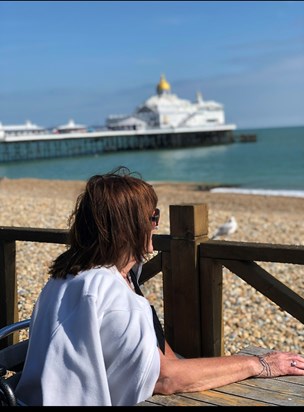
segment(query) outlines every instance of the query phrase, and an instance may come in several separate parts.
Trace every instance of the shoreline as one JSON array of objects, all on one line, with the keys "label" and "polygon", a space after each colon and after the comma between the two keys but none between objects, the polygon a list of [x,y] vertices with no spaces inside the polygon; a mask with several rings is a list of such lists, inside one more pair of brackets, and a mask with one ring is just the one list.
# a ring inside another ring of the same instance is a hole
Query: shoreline
[{"label": "shoreline", "polygon": [[213,188],[209,189],[214,193],[229,193],[242,194],[257,195],[274,196],[297,197],[299,197],[304,198],[304,190],[300,190],[272,189],[255,189],[241,188],[231,187],[229,188],[220,186],[220,187]]},{"label": "shoreline", "polygon": [[[282,196],[292,198],[297,197],[304,198],[304,190],[290,189],[269,189],[245,188],[233,185],[215,183],[197,182],[191,181],[187,182],[181,181],[147,181],[156,188],[166,187],[170,189],[179,190],[201,191],[215,193],[249,195],[266,196]],[[0,177],[0,190],[13,190],[15,188],[24,192],[27,192],[30,185],[30,190],[29,195],[34,195],[37,190],[40,191],[46,186],[52,191],[55,187],[58,192],[62,186],[64,193],[66,189],[80,191],[84,186],[87,180],[50,179],[28,178],[14,178]]]},{"label": "shoreline", "polygon": [[[182,183],[152,182],[159,199],[159,207],[161,211],[161,219],[158,234],[170,234],[169,219],[169,205],[182,204],[205,203],[208,207],[209,236],[233,214],[236,218],[239,227],[234,234],[221,240],[278,244],[300,245],[304,246],[304,224],[303,220],[304,198],[233,193],[218,193],[204,189],[203,184],[191,183]],[[302,351],[304,344],[304,325],[283,311],[239,278],[225,269],[223,279],[223,305],[225,354],[233,353],[250,344],[276,349]],[[0,182],[0,226],[6,226],[67,229],[69,216],[73,208],[77,197],[84,187],[85,181],[46,180],[42,179],[14,179],[2,178]],[[65,249],[64,245],[38,243],[30,242],[16,242],[16,263],[18,294],[18,305],[20,320],[29,317],[38,295],[48,278],[48,266],[55,257]],[[278,279],[299,294],[304,297],[304,266],[265,262],[262,266]],[[162,284],[162,275],[160,274],[144,284],[143,291],[148,300],[154,305],[161,319],[163,319]]]},{"label": "shoreline", "polygon": [[[292,189],[250,188],[242,187],[239,185],[216,183],[217,182],[211,183],[191,181],[169,181],[171,180],[156,181],[146,180],[152,185],[157,187],[166,186],[174,188],[179,188],[191,190],[209,191],[215,193],[230,193],[241,194],[275,196],[298,197],[304,197],[304,189]],[[44,182],[47,186],[52,186],[56,184],[61,185],[75,186],[79,187],[84,184],[86,180],[53,179],[43,179],[27,177],[25,178],[15,178],[1,177],[0,175],[0,187],[1,183],[6,187],[13,185],[33,183],[42,187]]]}]

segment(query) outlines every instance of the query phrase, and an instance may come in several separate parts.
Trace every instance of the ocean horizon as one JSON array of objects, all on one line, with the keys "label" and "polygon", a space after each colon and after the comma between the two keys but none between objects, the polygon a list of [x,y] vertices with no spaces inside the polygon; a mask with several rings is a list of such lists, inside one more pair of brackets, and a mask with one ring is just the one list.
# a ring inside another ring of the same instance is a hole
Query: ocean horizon
[{"label": "ocean horizon", "polygon": [[154,182],[166,182],[197,183],[215,186],[214,191],[242,193],[304,197],[304,126],[255,129],[238,129],[233,133],[237,136],[243,134],[256,134],[257,142],[236,143],[214,146],[153,150],[127,151],[72,157],[12,162],[0,164],[0,177],[13,179],[32,178],[54,180],[87,180],[91,175],[105,173],[120,165],[128,167],[132,171],[136,171],[146,180]]}]

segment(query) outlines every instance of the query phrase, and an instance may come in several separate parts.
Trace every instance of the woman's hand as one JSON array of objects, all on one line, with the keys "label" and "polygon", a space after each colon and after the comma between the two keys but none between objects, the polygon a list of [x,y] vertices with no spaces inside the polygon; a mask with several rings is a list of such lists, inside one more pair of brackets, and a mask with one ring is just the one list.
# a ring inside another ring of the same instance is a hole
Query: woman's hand
[{"label": "woman's hand", "polygon": [[256,355],[260,363],[261,371],[255,376],[264,378],[271,377],[276,377],[286,375],[293,375],[304,376],[304,357],[300,355],[290,352],[283,352],[273,351],[275,352],[270,352],[263,355]]}]

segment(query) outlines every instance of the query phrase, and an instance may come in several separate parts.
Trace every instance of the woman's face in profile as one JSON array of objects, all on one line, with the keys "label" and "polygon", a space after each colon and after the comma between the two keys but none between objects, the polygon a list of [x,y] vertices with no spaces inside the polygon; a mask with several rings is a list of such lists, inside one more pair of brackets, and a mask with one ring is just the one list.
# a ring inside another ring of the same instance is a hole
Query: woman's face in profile
[{"label": "woman's face in profile", "polygon": [[151,218],[152,228],[150,236],[148,251],[148,253],[153,253],[154,250],[152,241],[152,237],[154,233],[158,230],[158,228],[160,217],[160,210],[157,208],[156,208],[153,213]]}]

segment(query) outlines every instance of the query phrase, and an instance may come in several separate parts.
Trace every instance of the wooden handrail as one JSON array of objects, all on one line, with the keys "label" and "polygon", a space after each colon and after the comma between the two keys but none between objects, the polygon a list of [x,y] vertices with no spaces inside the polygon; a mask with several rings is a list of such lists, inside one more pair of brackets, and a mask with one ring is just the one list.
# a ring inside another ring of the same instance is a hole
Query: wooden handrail
[{"label": "wooden handrail", "polygon": [[[40,242],[47,243],[64,244],[68,244],[68,231],[65,229],[37,228],[25,227],[18,227],[0,226],[0,240],[9,241],[23,241]],[[170,235],[161,235],[153,234],[153,244],[155,250],[170,251]]]},{"label": "wooden handrail", "polygon": [[0,240],[9,241],[22,241],[41,242],[45,243],[68,244],[68,234],[67,230],[63,229],[50,229],[42,228],[20,227],[14,227],[0,226]]},{"label": "wooden handrail", "polygon": [[271,262],[290,263],[304,265],[304,246],[260,243],[240,242],[212,240],[209,240],[200,245],[199,255],[203,257],[216,259],[258,261]]}]

